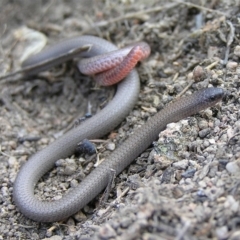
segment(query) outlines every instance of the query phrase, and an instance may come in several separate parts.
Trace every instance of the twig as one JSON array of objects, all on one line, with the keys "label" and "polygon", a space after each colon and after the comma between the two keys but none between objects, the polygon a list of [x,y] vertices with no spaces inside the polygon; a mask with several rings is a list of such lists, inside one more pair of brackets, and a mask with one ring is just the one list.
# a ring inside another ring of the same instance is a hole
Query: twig
[{"label": "twig", "polygon": [[230,143],[231,139],[233,139],[235,137],[240,135],[240,131],[239,133],[237,133],[230,137],[227,143],[228,145]]},{"label": "twig", "polygon": [[105,210],[104,215],[106,215],[108,211],[112,208],[112,206],[116,205],[117,201],[118,203],[122,197],[125,196],[130,189],[130,187],[128,187],[114,200],[113,200]]},{"label": "twig", "polygon": [[182,92],[178,94],[175,99],[176,99],[180,97],[190,88],[193,83],[193,81],[190,81],[188,85],[181,91]]},{"label": "twig", "polygon": [[177,3],[186,5],[190,7],[194,7],[199,9],[202,10],[209,12],[216,13],[216,14],[228,17],[229,15],[223,12],[216,10],[205,7],[195,4],[191,3],[192,2],[188,2],[176,0],[174,1]]},{"label": "twig", "polygon": [[235,33],[235,29],[232,23],[233,22],[227,21],[225,22],[229,25],[230,29],[230,32],[228,36],[227,41],[226,48],[225,57],[223,61],[223,63],[225,66],[227,62],[229,57],[230,47],[234,39]]},{"label": "twig", "polygon": [[179,240],[184,239],[183,237],[185,236],[187,231],[191,225],[190,221],[185,221],[183,227],[182,228],[177,235],[175,239],[175,240]]},{"label": "twig", "polygon": [[[23,73],[30,74],[37,73],[38,71],[38,69],[44,69],[49,68],[46,66],[52,66],[65,61],[72,59],[77,56],[82,52],[85,51],[89,51],[89,50],[91,47],[91,45],[86,45],[81,47],[73,49],[63,54],[46,60],[23,68],[14,72],[7,74],[3,76],[0,76],[0,80],[8,79],[9,78],[19,74],[25,74]],[[22,77],[21,75],[20,78]]]},{"label": "twig", "polygon": [[96,23],[94,23],[91,27],[86,29],[82,31],[82,34],[91,30],[95,28],[104,27],[109,25],[110,24],[124,20],[134,18],[136,18],[142,15],[151,13],[156,12],[162,11],[163,10],[167,10],[176,7],[181,2],[175,2],[177,3],[173,3],[163,6],[155,7],[140,11],[131,13],[125,14],[122,16],[111,19],[107,21],[103,21]]},{"label": "twig", "polygon": [[216,61],[212,63],[206,67],[205,68],[206,70],[210,70],[216,66],[219,62],[219,60],[216,60]]},{"label": "twig", "polygon": [[113,182],[116,176],[116,171],[113,169],[109,169],[109,178],[107,186],[105,189],[103,196],[100,202],[100,206],[101,206],[106,203],[109,196],[110,192],[112,188]]},{"label": "twig", "polygon": [[0,154],[2,155],[10,158],[12,156],[10,155],[9,155],[3,152],[2,151],[1,144],[0,146]]}]

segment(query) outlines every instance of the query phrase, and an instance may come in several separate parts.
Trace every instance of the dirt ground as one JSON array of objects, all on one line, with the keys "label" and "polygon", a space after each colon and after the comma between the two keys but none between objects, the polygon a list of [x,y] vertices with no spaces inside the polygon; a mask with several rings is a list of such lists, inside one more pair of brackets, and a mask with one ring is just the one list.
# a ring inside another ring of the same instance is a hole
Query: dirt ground
[{"label": "dirt ground", "polygon": [[[25,163],[31,155],[43,148],[73,127],[76,122],[88,112],[88,104],[92,104],[92,115],[97,111],[113,92],[113,88],[97,90],[89,77],[80,75],[72,62],[35,77],[17,80],[13,77],[0,80],[0,182],[1,186],[0,203],[0,239],[50,239],[54,240],[85,239],[142,239],[146,240],[165,239],[169,240],[220,239],[240,240],[240,189],[240,113],[239,104],[240,68],[239,64],[240,52],[240,1],[219,0],[186,2],[182,1],[123,0],[105,1],[90,0],[86,1],[60,1],[0,0],[0,76],[20,69],[22,59],[27,55],[27,47],[35,42],[38,48],[46,43],[50,45],[64,38],[85,34],[98,36],[108,40],[120,47],[136,41],[146,41],[151,47],[151,56],[137,66],[141,81],[141,88],[138,100],[134,108],[118,128],[112,130],[111,134],[95,142],[99,158],[104,159],[137,127],[176,97],[190,94],[199,89],[213,86],[224,88],[225,96],[222,102],[213,107],[167,127],[165,131],[161,132],[158,139],[125,170],[114,179],[114,185],[106,202],[100,205],[102,194],[80,211],[65,221],[54,223],[38,223],[27,218],[18,211],[12,199],[13,183],[21,165]],[[76,155],[59,161],[55,168],[41,179],[34,190],[40,199],[54,200],[76,184],[93,169],[96,158],[89,161],[86,155]]]}]

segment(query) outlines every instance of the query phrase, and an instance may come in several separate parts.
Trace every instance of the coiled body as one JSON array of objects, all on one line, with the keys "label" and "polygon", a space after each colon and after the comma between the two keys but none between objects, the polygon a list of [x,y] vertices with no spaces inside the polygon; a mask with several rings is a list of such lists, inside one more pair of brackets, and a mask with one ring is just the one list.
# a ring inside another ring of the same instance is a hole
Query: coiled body
[{"label": "coiled body", "polygon": [[[77,143],[86,138],[98,138],[108,132],[121,122],[133,106],[137,98],[139,89],[139,83],[137,74],[134,69],[124,81],[119,84],[114,99],[102,110],[97,114],[83,123],[77,128],[70,131],[47,147],[30,158],[27,162],[21,169],[15,181],[13,194],[15,203],[23,214],[32,219],[37,221],[50,222],[61,220],[66,218],[77,212],[95,197],[106,187],[109,177],[110,169],[114,169],[117,175],[124,169],[142,152],[156,139],[160,131],[163,130],[168,123],[177,121],[181,119],[196,113],[201,110],[206,108],[212,106],[222,98],[223,94],[223,90],[218,88],[210,88],[197,92],[192,95],[170,104],[164,109],[150,119],[121,145],[103,162],[95,169],[75,188],[71,190],[59,200],[50,202],[38,200],[34,195],[34,187],[41,176],[53,167],[55,161],[68,156],[73,153]],[[100,52],[105,51],[110,51],[116,49],[113,45],[105,41],[101,40],[96,50]],[[107,50],[103,45],[107,43]]]}]

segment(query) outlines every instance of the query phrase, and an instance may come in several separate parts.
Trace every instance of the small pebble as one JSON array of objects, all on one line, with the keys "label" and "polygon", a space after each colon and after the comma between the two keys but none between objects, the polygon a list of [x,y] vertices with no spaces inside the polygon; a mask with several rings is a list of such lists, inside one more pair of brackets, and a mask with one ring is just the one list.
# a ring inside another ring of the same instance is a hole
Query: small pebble
[{"label": "small pebble", "polygon": [[227,226],[224,226],[216,228],[216,233],[217,239],[222,240],[227,239],[228,235],[228,230]]},{"label": "small pebble", "polygon": [[205,119],[201,119],[198,123],[198,127],[202,130],[208,128],[208,123]]},{"label": "small pebble", "polygon": [[215,144],[216,143],[215,139],[208,139],[209,143],[211,144]]},{"label": "small pebble", "polygon": [[195,67],[193,71],[193,78],[195,82],[198,82],[204,80],[206,78],[206,74],[204,70],[201,66],[200,67],[199,65]]},{"label": "small pebble", "polygon": [[175,162],[173,163],[173,167],[179,170],[185,170],[188,166],[189,160],[180,160],[182,161]]},{"label": "small pebble", "polygon": [[85,214],[81,211],[80,211],[75,214],[73,215],[75,216],[73,216],[75,220],[79,222],[82,221],[86,220],[87,218]]},{"label": "small pebble", "polygon": [[15,157],[11,156],[8,160],[9,167],[12,168],[12,167],[16,166],[17,162],[17,159]]},{"label": "small pebble", "polygon": [[226,168],[229,173],[235,174],[239,174],[240,172],[240,160],[236,161],[227,163]]},{"label": "small pebble", "polygon": [[203,141],[203,146],[205,147],[209,147],[210,145],[209,141],[207,139]]},{"label": "small pebble", "polygon": [[237,45],[234,49],[234,55],[237,55],[235,56],[240,57],[240,45]]},{"label": "small pebble", "polygon": [[78,181],[75,179],[73,179],[70,183],[71,188],[72,187],[74,187],[78,186]]},{"label": "small pebble", "polygon": [[227,69],[231,70],[235,70],[237,68],[238,64],[237,62],[229,61],[226,66]]},{"label": "small pebble", "polygon": [[166,67],[163,72],[168,75],[173,75],[175,72],[173,68],[167,67]]},{"label": "small pebble", "polygon": [[65,167],[66,165],[66,163],[64,159],[60,159],[56,161],[55,164],[57,167]]},{"label": "small pebble", "polygon": [[183,196],[184,195],[184,191],[182,187],[175,187],[172,191],[174,198],[178,199],[179,198]]},{"label": "small pebble", "polygon": [[109,224],[105,224],[101,229],[100,227],[99,234],[100,238],[103,239],[115,238],[117,235],[115,231]]},{"label": "small pebble", "polygon": [[204,181],[199,181],[198,184],[200,188],[206,188],[207,187],[207,183]]},{"label": "small pebble", "polygon": [[199,131],[199,137],[202,138],[206,137],[210,132],[210,129],[208,128],[206,129],[202,129],[204,130]]},{"label": "small pebble", "polygon": [[228,195],[224,204],[224,206],[225,208],[230,210],[234,213],[237,213],[239,208],[239,202],[235,200],[233,196],[232,195]]},{"label": "small pebble", "polygon": [[71,175],[76,171],[76,165],[68,165],[70,166],[66,166],[66,168],[64,170],[63,174],[66,175],[70,176]]},{"label": "small pebble", "polygon": [[73,235],[76,231],[76,227],[74,219],[71,217],[67,220],[66,226],[67,224],[68,228],[68,232],[69,234],[73,233]]},{"label": "small pebble", "polygon": [[2,196],[6,197],[9,196],[9,191],[7,187],[2,187],[1,190]]},{"label": "small pebble", "polygon": [[180,175],[185,178],[189,178],[193,177],[196,171],[196,169],[190,169],[185,172]]},{"label": "small pebble", "polygon": [[153,105],[154,107],[158,107],[160,103],[160,99],[159,96],[155,96],[154,94],[153,99]]},{"label": "small pebble", "polygon": [[129,217],[123,217],[121,220],[121,226],[122,228],[126,228],[130,226],[132,222],[132,219]]},{"label": "small pebble", "polygon": [[106,145],[106,149],[111,151],[115,150],[115,146],[116,148],[115,143],[111,142],[110,142]]},{"label": "small pebble", "polygon": [[240,230],[238,231],[232,232],[234,233],[230,236],[229,240],[239,240],[240,238]]},{"label": "small pebble", "polygon": [[9,204],[8,207],[9,210],[12,210],[16,208],[15,205],[11,204]]}]

